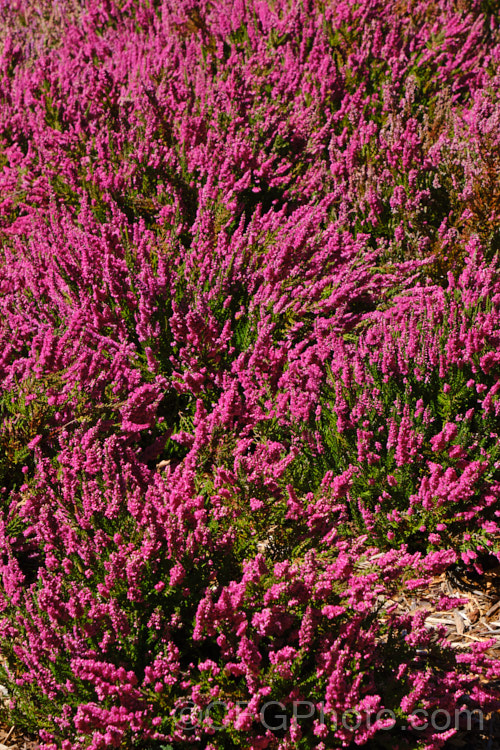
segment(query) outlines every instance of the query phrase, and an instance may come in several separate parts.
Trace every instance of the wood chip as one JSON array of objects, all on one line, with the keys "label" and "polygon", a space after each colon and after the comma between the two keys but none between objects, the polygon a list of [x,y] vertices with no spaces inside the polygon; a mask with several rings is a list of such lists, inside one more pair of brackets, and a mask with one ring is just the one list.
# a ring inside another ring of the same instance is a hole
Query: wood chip
[{"label": "wood chip", "polygon": [[478,601],[474,597],[474,599],[471,603],[470,601],[466,607],[467,616],[472,626],[479,620],[481,613],[480,607]]},{"label": "wood chip", "polygon": [[485,615],[487,617],[491,617],[500,607],[500,600],[499,600],[492,606],[488,610]]},{"label": "wood chip", "polygon": [[[4,736],[1,738],[3,743],[7,741],[10,738],[14,731],[15,727],[13,725],[8,731],[8,733]],[[0,745],[0,750],[3,750],[1,746]]]},{"label": "wood chip", "polygon": [[482,643],[490,639],[488,637],[482,638],[481,638],[465,633],[463,637],[474,641]]},{"label": "wood chip", "polygon": [[431,616],[427,618],[426,619],[426,624],[428,623],[432,625],[437,624],[441,624],[450,626],[454,624],[454,619],[450,617],[450,618]]},{"label": "wood chip", "polygon": [[464,622],[457,610],[454,610],[454,619],[456,628],[459,635],[463,634],[465,629]]}]

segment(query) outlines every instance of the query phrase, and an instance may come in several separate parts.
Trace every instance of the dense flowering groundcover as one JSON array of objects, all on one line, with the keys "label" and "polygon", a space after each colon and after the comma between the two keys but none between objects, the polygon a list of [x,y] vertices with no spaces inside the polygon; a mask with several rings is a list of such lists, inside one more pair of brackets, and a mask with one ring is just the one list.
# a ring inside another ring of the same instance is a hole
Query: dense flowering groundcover
[{"label": "dense flowering groundcover", "polygon": [[[500,381],[500,8],[496,0],[137,0],[0,0],[0,683],[9,694],[2,709],[16,725],[38,733],[43,750],[122,748],[280,749],[355,746],[440,748],[451,735],[415,720],[416,711],[498,707],[499,663],[488,656],[488,642],[464,651],[448,648],[443,633],[426,627],[422,612],[402,615],[391,603],[404,590],[420,590],[433,575],[467,566],[478,574],[500,551]],[[359,727],[334,720],[345,710],[363,718]],[[265,703],[285,712],[286,722],[262,713]],[[299,721],[292,711],[297,702],[313,708]],[[442,597],[441,608],[456,606],[456,599]]]}]

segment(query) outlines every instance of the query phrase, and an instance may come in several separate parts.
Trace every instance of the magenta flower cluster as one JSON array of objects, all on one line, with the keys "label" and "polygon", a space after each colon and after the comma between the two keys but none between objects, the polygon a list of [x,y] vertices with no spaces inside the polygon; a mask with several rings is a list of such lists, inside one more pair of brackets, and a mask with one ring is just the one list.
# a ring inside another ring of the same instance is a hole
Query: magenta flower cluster
[{"label": "magenta flower cluster", "polygon": [[[500,556],[500,270],[500,12],[489,0],[56,0],[0,0],[0,683],[6,694],[3,708],[14,723],[37,734],[43,750],[101,750],[115,747],[286,750],[364,745],[438,749],[457,731],[407,726],[412,711],[498,707],[500,667],[484,642],[464,651],[448,647],[444,631],[430,628],[423,611],[402,613],[396,598],[424,591],[433,575],[466,570],[477,577]],[[386,708],[398,719],[390,730],[380,717],[353,730],[332,720],[342,710],[381,716]],[[260,720],[261,707],[270,700],[284,706],[290,721],[275,731]],[[299,724],[290,711],[295,701],[312,702],[317,711]],[[186,705],[205,713],[189,727],[178,719]],[[461,600],[443,596],[438,607],[452,610]]]}]

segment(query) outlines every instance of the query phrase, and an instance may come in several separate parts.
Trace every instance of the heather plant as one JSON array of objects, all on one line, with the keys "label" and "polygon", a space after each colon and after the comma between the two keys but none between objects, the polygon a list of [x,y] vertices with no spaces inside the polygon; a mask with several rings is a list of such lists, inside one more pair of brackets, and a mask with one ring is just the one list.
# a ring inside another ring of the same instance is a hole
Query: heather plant
[{"label": "heather plant", "polygon": [[[363,548],[364,538],[355,544],[337,541],[332,533],[328,551],[309,550],[303,557],[268,565],[261,554],[245,564],[241,582],[224,588],[221,593],[209,591],[199,605],[193,637],[204,642],[215,635],[222,655],[204,664],[206,678],[192,703],[203,709],[215,695],[224,709],[217,718],[205,715],[205,726],[197,726],[198,738],[216,724],[227,729],[236,747],[326,747],[347,744],[354,739],[360,745],[377,736],[381,746],[390,746],[400,734],[400,725],[408,727],[408,713],[417,708],[445,705],[438,684],[448,683],[448,708],[453,712],[469,678],[455,661],[456,655],[444,652],[416,616],[398,616],[389,604],[395,580],[413,566],[414,573],[419,570],[419,556],[389,552],[371,559],[370,551]],[[379,730],[384,727],[383,710],[396,709],[395,734],[380,735]],[[314,703],[317,710],[300,723],[292,707],[301,701]],[[339,715],[349,711],[363,718],[361,731],[355,731]],[[424,739],[439,743],[446,739],[431,730]],[[439,650],[439,672],[427,669]]]},{"label": "heather plant", "polygon": [[[495,3],[471,0],[217,2],[96,0],[47,2],[0,0],[0,557],[0,683],[9,692],[5,710],[18,725],[38,733],[45,750],[123,747],[334,747],[367,743],[395,746],[415,707],[456,709],[470,701],[493,707],[498,665],[487,656],[488,644],[459,655],[447,648],[443,634],[391,607],[391,598],[461,564],[480,570],[485,557],[498,555],[499,444],[498,117],[499,14]],[[380,722],[352,732],[332,719],[344,709],[375,712],[392,709],[398,720],[390,733]],[[267,699],[283,703],[286,720],[280,729],[266,729],[258,715]],[[409,745],[436,750],[448,735],[406,731]],[[313,701],[316,713],[300,725],[293,722],[293,701]],[[194,724],[182,727],[185,706],[192,708]]]},{"label": "heather plant", "polygon": [[412,299],[410,316],[389,310],[364,329],[346,351],[344,362],[334,360],[324,391],[324,402],[318,422],[325,449],[319,459],[344,471],[342,517],[348,528],[362,528],[377,536],[379,544],[407,544],[416,549],[435,549],[444,545],[462,552],[463,560],[474,559],[478,550],[497,552],[490,535],[497,533],[499,476],[498,415],[498,354],[496,276],[483,283],[480,295],[462,284],[473,274],[481,275],[477,264],[470,258],[456,286],[451,276],[447,292],[428,286],[400,299],[402,305]]},{"label": "heather plant", "polygon": [[[48,460],[39,458],[36,481],[22,486],[14,501],[19,519],[30,523],[21,536],[37,552],[38,576],[31,585],[21,569],[18,544],[3,524],[3,553],[8,560],[4,567],[2,606],[3,624],[9,633],[10,645],[3,648],[13,686],[11,707],[15,721],[38,727],[47,742],[54,730],[59,738],[77,741],[77,746],[116,746],[130,738],[154,738],[159,731],[154,706],[155,685],[152,676],[156,668],[172,681],[171,699],[175,700],[177,679],[199,652],[189,635],[199,598],[214,580],[223,586],[237,571],[237,562],[230,553],[233,543],[231,529],[222,516],[220,525],[205,509],[206,500],[194,492],[192,471],[156,476],[152,484],[146,467],[113,436],[100,443],[97,427],[71,438],[63,436],[57,473]],[[48,664],[44,658],[45,648],[51,650]]]},{"label": "heather plant", "polygon": [[[395,711],[397,728],[417,708],[461,709],[465,695],[486,707],[491,699],[453,653],[442,649],[418,616],[396,614],[390,600],[402,577],[423,576],[406,583],[414,588],[449,561],[441,555],[426,559],[400,551],[375,556],[363,538],[352,544],[330,534],[327,546],[272,565],[260,554],[245,561],[237,544],[238,523],[227,512],[229,499],[221,487],[217,494],[197,495],[191,470],[168,472],[149,481],[148,472],[112,437],[100,444],[95,429],[71,439],[63,437],[57,477],[48,460],[40,460],[36,482],[22,487],[17,500],[19,517],[33,521],[23,533],[37,551],[39,569],[36,582],[29,583],[18,563],[16,541],[3,530],[1,551],[9,559],[3,570],[2,628],[9,638],[3,645],[2,679],[12,686],[9,705],[12,719],[28,726],[36,724],[46,747],[89,747],[148,746],[148,741],[171,742],[182,748],[196,741],[221,747],[289,747],[290,741],[306,748],[314,742],[366,741],[384,727],[383,708]],[[312,701],[319,714],[301,727],[289,717],[283,728],[265,712],[275,700],[289,715],[292,701]],[[358,735],[334,719],[346,709],[372,718]],[[495,677],[498,665],[476,653],[474,666]],[[193,708],[193,718],[186,721],[185,707]],[[456,600],[444,600],[442,607],[455,606]],[[436,673],[434,660],[437,653],[441,671]],[[206,708],[215,700],[214,714]]]}]

